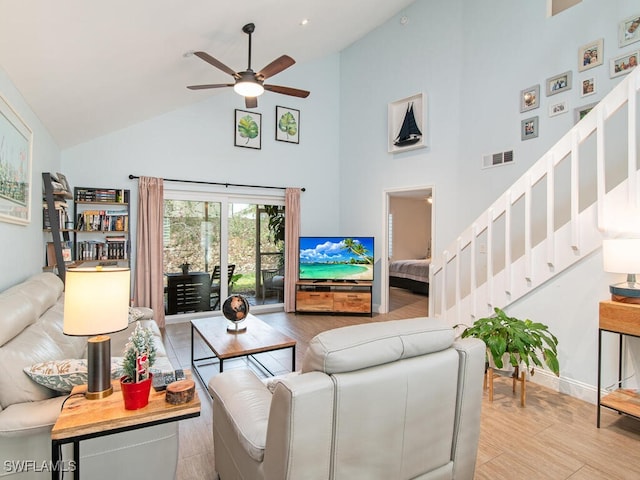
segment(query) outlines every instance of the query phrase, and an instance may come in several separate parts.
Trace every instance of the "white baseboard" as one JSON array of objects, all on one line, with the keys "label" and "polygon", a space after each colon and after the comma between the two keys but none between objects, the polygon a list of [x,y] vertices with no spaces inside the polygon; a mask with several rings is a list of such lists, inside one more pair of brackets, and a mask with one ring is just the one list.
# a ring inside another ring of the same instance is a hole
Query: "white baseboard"
[{"label": "white baseboard", "polygon": [[592,404],[596,406],[597,400],[597,387],[575,380],[555,376],[552,372],[536,368],[534,376],[527,375],[527,380],[551,389],[560,393],[566,394]]}]

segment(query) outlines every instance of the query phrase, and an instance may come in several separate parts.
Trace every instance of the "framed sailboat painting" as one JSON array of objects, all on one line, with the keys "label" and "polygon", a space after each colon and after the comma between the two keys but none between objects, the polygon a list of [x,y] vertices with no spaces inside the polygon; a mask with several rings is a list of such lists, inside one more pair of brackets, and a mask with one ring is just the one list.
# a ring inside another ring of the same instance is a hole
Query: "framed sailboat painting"
[{"label": "framed sailboat painting", "polygon": [[397,153],[426,147],[426,97],[421,93],[390,103],[388,107],[388,151],[391,153]]}]

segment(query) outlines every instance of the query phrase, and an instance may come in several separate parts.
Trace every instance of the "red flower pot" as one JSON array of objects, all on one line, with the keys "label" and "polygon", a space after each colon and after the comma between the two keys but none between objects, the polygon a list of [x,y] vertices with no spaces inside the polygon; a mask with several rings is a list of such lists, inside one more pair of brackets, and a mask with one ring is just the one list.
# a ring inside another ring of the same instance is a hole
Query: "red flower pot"
[{"label": "red flower pot", "polygon": [[151,385],[152,383],[152,374],[150,374],[149,378],[143,381],[137,383],[129,382],[124,382],[124,380],[130,378],[125,376],[120,378],[120,384],[126,410],[134,410],[142,408],[148,404]]}]

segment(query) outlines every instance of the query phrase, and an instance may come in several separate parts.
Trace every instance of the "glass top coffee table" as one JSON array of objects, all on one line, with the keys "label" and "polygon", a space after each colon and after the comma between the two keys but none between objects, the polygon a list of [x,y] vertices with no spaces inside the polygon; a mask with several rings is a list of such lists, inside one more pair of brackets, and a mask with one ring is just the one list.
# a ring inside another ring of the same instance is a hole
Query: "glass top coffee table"
[{"label": "glass top coffee table", "polygon": [[[296,340],[281,333],[250,313],[244,322],[246,329],[236,332],[229,332],[227,328],[228,322],[223,316],[217,317],[202,318],[191,320],[191,362],[193,369],[204,385],[206,385],[199,370],[198,362],[209,361],[217,358],[219,365],[219,372],[223,372],[225,360],[243,357],[248,357],[257,363],[267,372],[273,376],[272,372],[254,356],[255,354],[291,348],[292,365],[290,370],[295,371],[295,354]],[[194,353],[194,341],[196,333],[204,341],[213,354],[205,357],[195,358]]]}]

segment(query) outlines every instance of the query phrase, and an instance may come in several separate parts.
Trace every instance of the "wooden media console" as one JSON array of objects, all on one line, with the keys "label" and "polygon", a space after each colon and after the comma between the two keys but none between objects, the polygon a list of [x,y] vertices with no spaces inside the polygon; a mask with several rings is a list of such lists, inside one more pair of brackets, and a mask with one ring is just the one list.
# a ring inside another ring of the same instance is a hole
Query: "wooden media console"
[{"label": "wooden media console", "polygon": [[305,313],[338,313],[365,314],[372,315],[372,281],[356,281],[352,282],[346,281],[339,282],[329,281],[317,282],[319,281],[296,281],[296,312]]}]

